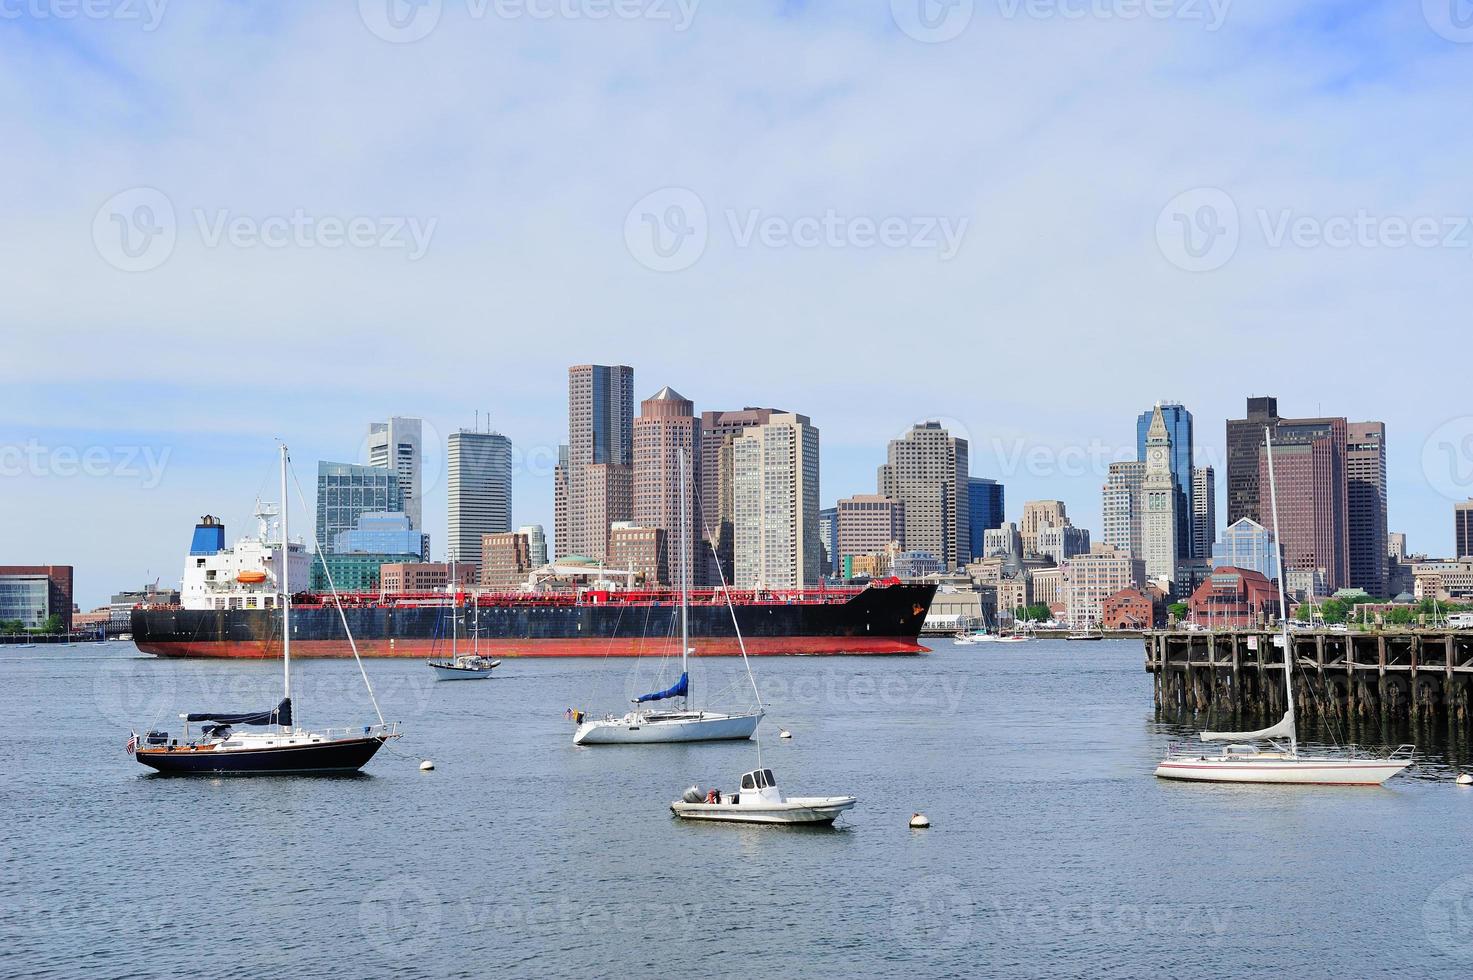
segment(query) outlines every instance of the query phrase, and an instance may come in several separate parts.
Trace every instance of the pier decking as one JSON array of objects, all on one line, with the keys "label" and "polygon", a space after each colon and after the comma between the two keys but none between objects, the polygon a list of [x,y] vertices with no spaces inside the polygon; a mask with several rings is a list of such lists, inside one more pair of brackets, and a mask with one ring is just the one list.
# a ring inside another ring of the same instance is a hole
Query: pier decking
[{"label": "pier decking", "polygon": [[[1331,717],[1409,721],[1443,719],[1465,726],[1473,725],[1473,632],[1410,630],[1340,632],[1319,630],[1290,632],[1295,659],[1296,709],[1307,718],[1323,714]],[[1153,676],[1156,707],[1189,712],[1217,711],[1271,715],[1284,712],[1283,655],[1279,633],[1269,630],[1220,632],[1152,631],[1145,636],[1145,667]]]}]

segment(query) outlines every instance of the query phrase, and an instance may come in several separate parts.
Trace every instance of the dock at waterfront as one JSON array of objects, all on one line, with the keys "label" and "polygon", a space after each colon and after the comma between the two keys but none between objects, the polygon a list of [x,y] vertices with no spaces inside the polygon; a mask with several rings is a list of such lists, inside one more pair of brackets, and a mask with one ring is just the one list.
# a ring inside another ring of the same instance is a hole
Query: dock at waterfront
[{"label": "dock at waterfront", "polygon": [[[1296,679],[1296,708],[1305,716],[1391,720],[1448,720],[1463,726],[1473,725],[1473,631],[1383,630],[1369,632],[1291,631],[1295,666],[1303,672],[1305,684]],[[1154,695],[1157,708],[1191,712],[1218,711],[1271,715],[1284,712],[1283,655],[1279,633],[1268,630],[1203,632],[1155,631],[1145,634],[1145,668],[1154,677]]]}]

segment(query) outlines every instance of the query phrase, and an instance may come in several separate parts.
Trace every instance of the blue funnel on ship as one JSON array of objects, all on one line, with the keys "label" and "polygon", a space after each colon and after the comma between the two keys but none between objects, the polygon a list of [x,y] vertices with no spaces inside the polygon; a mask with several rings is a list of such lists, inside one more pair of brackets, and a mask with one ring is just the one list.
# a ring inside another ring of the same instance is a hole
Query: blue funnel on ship
[{"label": "blue funnel on ship", "polygon": [[210,515],[205,515],[195,527],[190,550],[191,556],[205,556],[217,554],[224,549],[224,525],[220,520]]}]

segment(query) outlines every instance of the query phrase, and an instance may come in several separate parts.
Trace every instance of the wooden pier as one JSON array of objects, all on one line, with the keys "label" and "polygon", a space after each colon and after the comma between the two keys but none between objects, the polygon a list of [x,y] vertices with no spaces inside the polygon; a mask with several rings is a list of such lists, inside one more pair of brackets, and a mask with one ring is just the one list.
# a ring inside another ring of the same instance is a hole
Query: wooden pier
[{"label": "wooden pier", "polygon": [[[1302,717],[1342,720],[1431,722],[1444,720],[1459,728],[1473,727],[1473,632],[1409,630],[1342,632],[1319,630],[1290,632],[1296,667],[1295,679],[1296,709]],[[1275,716],[1285,711],[1281,635],[1271,630],[1222,632],[1151,631],[1145,638],[1146,670],[1153,675],[1156,708],[1181,713],[1226,712],[1234,714]]]}]

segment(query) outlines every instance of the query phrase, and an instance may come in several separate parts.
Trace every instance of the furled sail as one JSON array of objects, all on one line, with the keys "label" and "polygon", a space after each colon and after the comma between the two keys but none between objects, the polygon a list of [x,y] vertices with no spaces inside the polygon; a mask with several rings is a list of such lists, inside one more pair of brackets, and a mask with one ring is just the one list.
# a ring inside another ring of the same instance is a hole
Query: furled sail
[{"label": "furled sail", "polygon": [[244,713],[203,712],[187,714],[187,720],[191,722],[210,721],[228,725],[275,725],[290,726],[292,722],[291,699],[285,698],[273,709],[264,712]]},{"label": "furled sail", "polygon": [[1266,729],[1250,732],[1201,732],[1199,737],[1203,742],[1222,741],[1251,741],[1259,739],[1290,738],[1294,736],[1294,723],[1287,713],[1280,722]]},{"label": "furled sail", "polygon": [[633,703],[639,703],[663,700],[676,697],[682,697],[688,695],[688,673],[683,673],[676,684],[668,689],[663,691],[646,694],[635,699]]}]

